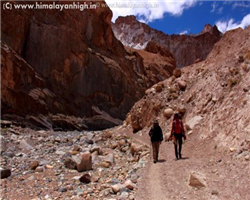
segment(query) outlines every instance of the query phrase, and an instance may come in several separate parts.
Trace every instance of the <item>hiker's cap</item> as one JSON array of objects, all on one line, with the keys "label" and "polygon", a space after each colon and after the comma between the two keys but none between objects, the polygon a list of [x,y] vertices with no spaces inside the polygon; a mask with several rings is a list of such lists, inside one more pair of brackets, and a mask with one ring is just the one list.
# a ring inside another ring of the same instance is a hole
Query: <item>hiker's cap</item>
[{"label": "hiker's cap", "polygon": [[158,124],[158,120],[154,120],[153,124],[154,122],[154,124]]}]

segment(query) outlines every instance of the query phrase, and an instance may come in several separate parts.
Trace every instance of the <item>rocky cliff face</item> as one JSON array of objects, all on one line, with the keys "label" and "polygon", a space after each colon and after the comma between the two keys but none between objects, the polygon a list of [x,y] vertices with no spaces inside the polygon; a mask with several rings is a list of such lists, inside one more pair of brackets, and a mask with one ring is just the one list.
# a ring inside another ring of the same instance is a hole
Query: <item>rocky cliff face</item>
[{"label": "rocky cliff face", "polygon": [[145,89],[152,84],[147,79],[143,60],[139,54],[129,54],[115,37],[111,27],[112,12],[108,7],[82,11],[76,10],[65,10],[61,11],[49,10],[2,10],[1,16],[2,50],[1,58],[2,62],[2,97],[2,118],[13,118],[16,114],[24,121],[28,119],[47,128],[56,128],[60,127],[74,129],[95,129],[106,128],[120,123],[135,102],[140,99]]},{"label": "rocky cliff face", "polygon": [[[131,110],[127,117],[127,124],[131,125],[134,131],[142,130],[146,135],[149,127],[155,118],[159,119],[165,133],[169,134],[171,129],[172,116],[174,112],[183,112],[185,125],[188,134],[198,135],[201,140],[208,138],[216,144],[231,148],[236,150],[242,152],[250,148],[249,133],[250,128],[249,124],[250,96],[250,42],[249,38],[250,34],[250,26],[244,30],[240,29],[227,32],[215,46],[205,61],[200,62],[184,68],[181,70],[182,74],[179,78],[172,77],[158,84],[147,90],[145,95]],[[156,89],[161,86],[161,90]]]},{"label": "rocky cliff face", "polygon": [[153,42],[149,42],[146,47],[145,50],[137,50],[132,48],[126,47],[127,51],[131,54],[137,55],[137,57],[141,57],[141,61],[143,64],[145,70],[143,71],[145,72],[144,77],[147,81],[147,86],[150,87],[156,83],[172,76],[173,72],[176,67],[176,62],[172,54],[165,48]]},{"label": "rocky cliff face", "polygon": [[212,49],[214,44],[220,40],[221,34],[218,30],[216,26],[213,27],[207,24],[204,29],[200,34],[196,35],[167,35],[160,31],[153,29],[147,25],[136,20],[135,16],[128,16],[126,17],[119,17],[112,26],[116,37],[119,40],[125,45],[137,49],[144,49],[149,41],[152,41],[156,43],[160,44],[169,50],[173,55],[176,61],[178,67],[183,67],[205,59]]}]

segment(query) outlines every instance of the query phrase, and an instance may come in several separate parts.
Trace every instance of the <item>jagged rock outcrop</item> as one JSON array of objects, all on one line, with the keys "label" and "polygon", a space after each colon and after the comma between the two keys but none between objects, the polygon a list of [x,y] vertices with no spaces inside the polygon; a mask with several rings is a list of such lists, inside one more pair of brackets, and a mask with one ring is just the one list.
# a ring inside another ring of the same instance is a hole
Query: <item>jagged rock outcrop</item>
[{"label": "jagged rock outcrop", "polygon": [[165,48],[153,42],[149,42],[146,47],[145,50],[138,50],[131,48],[126,48],[128,52],[133,55],[134,54],[141,58],[140,62],[143,63],[144,69],[144,76],[147,81],[147,86],[150,87],[156,83],[162,81],[171,76],[176,68],[176,62],[172,54]]},{"label": "jagged rock outcrop", "polygon": [[[112,12],[108,7],[95,9],[77,10],[65,10],[61,11],[51,10],[2,10],[1,16],[2,50],[1,58],[2,62],[1,100],[2,104],[2,118],[30,121],[37,126],[41,126],[51,129],[101,129],[113,126],[121,123],[127,113],[136,101],[140,99],[144,93],[145,89],[153,84],[148,81],[142,59],[138,54],[129,54],[115,37],[111,27]],[[61,5],[67,2],[61,1]]]},{"label": "jagged rock outcrop", "polygon": [[152,41],[156,43],[160,44],[170,51],[173,55],[176,61],[178,67],[187,66],[194,63],[198,60],[202,61],[205,59],[212,49],[214,44],[220,40],[221,34],[218,30],[216,26],[205,25],[204,30],[200,34],[196,35],[168,35],[160,31],[154,29],[145,24],[138,21],[135,16],[128,16],[124,17],[118,17],[116,21],[112,25],[115,35],[125,46],[127,46],[138,49],[144,49],[149,41]]},{"label": "jagged rock outcrop", "polygon": [[[250,42],[249,38],[250,34],[250,26],[244,30],[240,28],[235,30],[230,31],[224,34],[220,41],[216,44],[206,60],[181,69],[181,77],[177,78],[173,76],[160,83],[164,86],[160,92],[155,92],[153,86],[140,101],[136,103],[128,114],[126,122],[133,128],[135,132],[141,129],[146,133],[154,119],[159,118],[160,124],[163,124],[163,133],[170,133],[171,129],[172,116],[170,119],[166,118],[165,110],[170,109],[176,112],[183,112],[185,125],[187,132],[199,135],[199,138],[204,139],[208,138],[215,141],[217,145],[221,145],[227,147],[232,147],[237,151],[242,151],[249,150],[250,146],[249,135],[249,123],[250,97],[249,93],[250,89]],[[185,89],[180,85],[180,81],[185,83]]]}]

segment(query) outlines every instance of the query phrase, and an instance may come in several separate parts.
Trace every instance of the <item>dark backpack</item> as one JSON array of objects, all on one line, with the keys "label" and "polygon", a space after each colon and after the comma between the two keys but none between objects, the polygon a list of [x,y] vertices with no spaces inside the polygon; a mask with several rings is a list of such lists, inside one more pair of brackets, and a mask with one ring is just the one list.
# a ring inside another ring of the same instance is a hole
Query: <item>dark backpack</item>
[{"label": "dark backpack", "polygon": [[182,132],[181,120],[179,119],[175,119],[174,122],[174,133],[179,134],[183,133]]}]

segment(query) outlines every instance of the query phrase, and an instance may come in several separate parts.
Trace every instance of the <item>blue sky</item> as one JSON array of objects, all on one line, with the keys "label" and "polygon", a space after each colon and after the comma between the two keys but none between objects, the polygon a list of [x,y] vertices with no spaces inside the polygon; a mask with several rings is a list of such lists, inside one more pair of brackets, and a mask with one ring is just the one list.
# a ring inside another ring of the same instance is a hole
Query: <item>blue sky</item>
[{"label": "blue sky", "polygon": [[[160,30],[168,34],[196,34],[202,31],[205,24],[217,25],[220,31],[223,32],[239,27],[245,28],[250,24],[250,0],[246,1],[209,1],[187,0],[164,0],[166,1],[158,0],[148,0],[126,1],[118,0],[118,3],[114,4],[114,0],[106,0],[113,12],[113,21],[119,16],[132,15],[130,14],[136,15],[139,20],[158,30]],[[140,7],[138,8],[131,8],[133,7]]]}]

